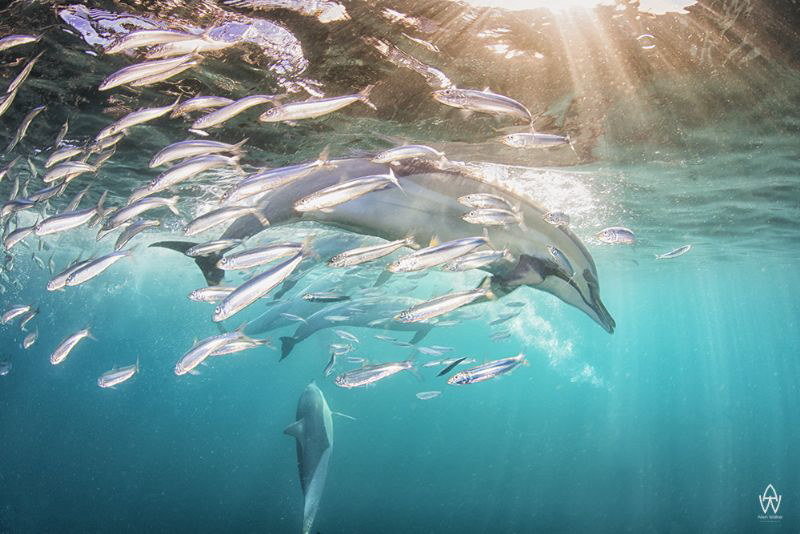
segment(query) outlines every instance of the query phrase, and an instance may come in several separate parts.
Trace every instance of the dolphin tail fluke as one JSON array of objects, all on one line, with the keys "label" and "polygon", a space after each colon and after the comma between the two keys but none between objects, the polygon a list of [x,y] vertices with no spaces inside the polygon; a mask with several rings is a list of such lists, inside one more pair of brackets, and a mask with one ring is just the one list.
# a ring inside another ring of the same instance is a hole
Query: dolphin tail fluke
[{"label": "dolphin tail fluke", "polygon": [[281,356],[279,361],[281,361],[287,357],[291,352],[298,341],[298,339],[293,337],[286,336],[284,337],[280,337],[281,345]]},{"label": "dolphin tail fluke", "polygon": [[393,273],[391,271],[385,270],[384,270],[375,281],[374,286],[375,287],[381,286],[389,280]]},{"label": "dolphin tail fluke", "polygon": [[[193,258],[196,264],[201,271],[208,285],[212,286],[217,285],[221,282],[224,276],[224,271],[215,266],[220,256],[216,255],[200,256]],[[158,247],[170,249],[185,254],[186,251],[198,243],[183,241],[161,241],[148,245],[151,247]]]}]

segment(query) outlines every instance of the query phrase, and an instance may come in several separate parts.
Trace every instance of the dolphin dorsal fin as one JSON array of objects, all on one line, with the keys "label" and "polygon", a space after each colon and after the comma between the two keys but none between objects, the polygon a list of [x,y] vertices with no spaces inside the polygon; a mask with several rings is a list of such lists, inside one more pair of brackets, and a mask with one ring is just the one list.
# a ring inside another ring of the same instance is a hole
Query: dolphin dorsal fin
[{"label": "dolphin dorsal fin", "polygon": [[303,432],[304,428],[303,421],[302,419],[292,423],[284,429],[284,434],[292,436],[298,439],[302,437]]}]

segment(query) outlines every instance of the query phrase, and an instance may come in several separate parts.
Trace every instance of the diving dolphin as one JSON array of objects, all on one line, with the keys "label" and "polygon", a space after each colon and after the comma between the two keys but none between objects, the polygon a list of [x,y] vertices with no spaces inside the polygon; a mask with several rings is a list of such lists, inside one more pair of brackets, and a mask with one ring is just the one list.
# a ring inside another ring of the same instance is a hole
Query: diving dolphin
[{"label": "diving dolphin", "polygon": [[[498,195],[506,199],[521,214],[524,224],[489,227],[487,233],[495,249],[508,248],[516,262],[498,262],[482,269],[492,274],[491,287],[496,296],[503,296],[524,285],[548,292],[585,313],[610,333],[614,332],[615,322],[601,301],[597,273],[593,259],[579,239],[565,226],[555,226],[543,221],[546,211],[527,197],[515,193],[501,183],[476,175],[463,165],[453,164],[438,167],[433,163],[413,160],[392,167],[402,188],[392,187],[356,198],[325,211],[297,212],[293,206],[296,201],[320,189],[368,175],[387,174],[389,166],[373,163],[367,158],[332,160],[333,168],[322,168],[266,194],[257,200],[257,204],[273,226],[301,221],[313,221],[361,234],[392,240],[413,237],[418,244],[428,244],[435,235],[440,242],[482,234],[481,227],[466,222],[461,218],[468,210],[456,200],[463,195],[478,193]],[[256,216],[246,215],[235,221],[224,233],[222,238],[246,238],[264,229]],[[573,268],[574,273],[566,273],[548,250],[548,245],[557,248]]]},{"label": "diving dolphin", "polygon": [[326,480],[329,461],[333,445],[333,434],[332,413],[321,391],[313,380],[305,389],[298,402],[296,413],[296,420],[285,429],[283,433],[295,437],[299,475],[305,500],[302,533],[306,534],[310,532],[319,507]]},{"label": "diving dolphin", "polygon": [[[295,345],[322,329],[333,327],[350,326],[376,328],[398,331],[411,331],[415,333],[409,343],[415,344],[424,338],[435,325],[421,322],[413,323],[405,323],[393,320],[395,314],[422,302],[418,299],[385,295],[377,297],[369,297],[334,303],[329,305],[306,318],[306,322],[300,323],[291,337],[281,337],[281,360],[290,354]],[[328,319],[333,316],[346,317],[347,319],[336,321]]]},{"label": "diving dolphin", "polygon": [[[601,301],[596,267],[587,249],[568,227],[552,225],[543,220],[547,212],[527,197],[515,193],[501,183],[469,173],[463,165],[450,164],[440,169],[432,163],[413,161],[392,167],[402,188],[393,187],[371,193],[339,205],[325,212],[318,211],[299,213],[292,208],[296,201],[320,189],[368,175],[387,174],[389,166],[373,163],[364,157],[333,161],[335,168],[323,168],[273,191],[258,200],[264,216],[274,225],[310,220],[359,233],[395,240],[413,236],[418,244],[428,244],[435,235],[440,242],[482,234],[481,227],[465,222],[462,217],[468,210],[456,200],[465,194],[484,193],[498,195],[509,201],[521,214],[524,224],[488,227],[489,240],[496,249],[508,248],[517,262],[499,262],[483,269],[492,274],[492,291],[500,297],[524,285],[549,292],[569,304],[583,311],[610,333],[614,332],[615,322]],[[236,220],[221,238],[242,238],[262,230],[257,217],[249,215]],[[547,245],[555,246],[568,260],[575,274],[565,273],[548,251]]]}]

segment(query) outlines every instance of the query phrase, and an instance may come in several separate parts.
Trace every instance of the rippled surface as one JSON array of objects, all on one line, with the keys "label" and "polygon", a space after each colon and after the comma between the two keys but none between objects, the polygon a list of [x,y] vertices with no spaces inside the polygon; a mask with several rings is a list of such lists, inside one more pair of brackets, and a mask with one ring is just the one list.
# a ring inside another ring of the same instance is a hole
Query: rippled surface
[{"label": "rippled surface", "polygon": [[[6,87],[34,54],[45,51],[0,122],[5,148],[30,109],[47,104],[14,151],[0,158],[0,168],[21,156],[0,187],[4,202],[18,179],[25,194],[40,189],[42,169],[64,120],[70,121],[65,144],[84,147],[103,127],[133,111],[208,94],[236,99],[255,94],[281,95],[285,102],[355,93],[371,85],[374,110],[360,102],[325,117],[288,124],[256,121],[271,104],[256,107],[209,131],[209,139],[233,143],[249,138],[240,164],[246,172],[311,161],[327,146],[333,158],[363,157],[402,143],[423,143],[443,152],[469,173],[533,199],[547,211],[564,211],[596,262],[604,300],[619,328],[610,337],[582,313],[543,292],[525,288],[481,308],[456,313],[457,324],[436,328],[419,347],[454,347],[450,354],[486,360],[526,352],[531,365],[495,382],[458,389],[423,369],[423,381],[400,375],[360,392],[339,389],[322,376],[330,343],[342,341],[329,329],[317,333],[280,364],[277,351],[261,350],[214,363],[199,376],[176,377],[171,369],[195,339],[215,334],[210,307],[184,298],[204,282],[194,265],[174,252],[142,247],[102,278],[72,291],[45,293],[50,259],[59,271],[78,255],[106,253],[111,245],[86,229],[18,246],[6,255],[2,310],[23,302],[39,305],[37,345],[25,352],[17,326],[1,327],[0,422],[6,441],[0,465],[0,532],[194,530],[299,532],[302,505],[292,440],[280,433],[293,419],[298,396],[311,378],[319,382],[332,407],[358,420],[335,419],[336,443],[326,492],[314,532],[753,531],[763,528],[756,496],[771,482],[785,497],[782,526],[795,531],[800,519],[792,503],[800,485],[797,443],[798,252],[800,243],[800,98],[798,14],[780,3],[735,0],[687,2],[572,2],[552,11],[534,2],[515,12],[513,2],[376,2],[268,0],[138,2],[131,0],[86,3],[17,1],[0,13],[0,34],[44,34],[42,41],[0,52],[0,87]],[[195,113],[186,118],[163,118],[132,128],[97,174],[81,175],[43,210],[54,214],[88,184],[87,207],[108,189],[108,205],[118,205],[161,171],[148,168],[149,158],[168,143],[190,138]],[[135,29],[170,29],[196,34],[221,49],[202,53],[197,67],[150,87],[96,90],[107,75],[144,59],[145,51],[108,55],[102,50],[116,39]],[[527,128],[506,117],[463,113],[431,99],[431,91],[454,87],[491,90],[515,99],[531,110],[536,131],[569,136],[570,145],[522,151],[500,143],[501,136]],[[187,220],[211,208],[238,176],[233,168],[209,172],[180,188],[182,218],[162,217],[162,227],[136,239],[145,243],[178,237]],[[479,284],[484,273],[433,273],[421,278],[394,278],[380,295],[428,298]],[[345,275],[314,268],[286,298],[297,300],[307,289],[369,291],[381,266]],[[362,341],[352,357],[381,361],[405,359],[410,351],[374,337],[377,328],[350,328]],[[46,357],[66,335],[88,325],[96,335],[63,367],[52,367]],[[337,237],[342,231],[304,223],[267,230],[253,241]],[[128,365],[139,355],[142,375],[112,391],[98,389],[95,377],[114,366]],[[639,239],[634,247],[600,244],[595,233],[608,226],[629,226]],[[290,336],[300,321],[284,316],[270,337]],[[690,253],[666,262],[652,257],[689,243]],[[17,215],[19,226],[38,221],[33,211]],[[243,315],[250,321],[266,309],[260,302]],[[441,390],[442,395],[421,401],[416,393]]]}]

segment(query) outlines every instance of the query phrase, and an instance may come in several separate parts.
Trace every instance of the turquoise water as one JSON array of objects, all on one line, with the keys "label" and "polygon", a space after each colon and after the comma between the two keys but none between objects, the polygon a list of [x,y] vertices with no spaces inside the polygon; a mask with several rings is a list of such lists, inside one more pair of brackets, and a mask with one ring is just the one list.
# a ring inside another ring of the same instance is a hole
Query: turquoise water
[{"label": "turquoise water", "polygon": [[[36,105],[49,105],[17,147],[0,160],[0,168],[22,156],[0,185],[3,202],[18,179],[26,195],[42,187],[43,164],[66,117],[71,122],[66,144],[87,146],[98,130],[131,111],[201,94],[239,97],[266,92],[289,92],[291,101],[307,98],[300,86],[329,96],[351,93],[373,83],[376,112],[359,105],[296,125],[258,123],[252,111],[211,132],[210,139],[233,143],[247,137],[244,172],[307,161],[328,146],[333,157],[354,160],[398,144],[420,142],[436,147],[467,172],[571,217],[570,227],[597,265],[602,300],[618,325],[611,336],[580,310],[546,292],[527,287],[454,313],[411,348],[374,337],[410,341],[413,333],[329,322],[280,361],[281,349],[304,321],[289,315],[251,334],[273,345],[211,359],[194,375],[175,376],[175,364],[194,342],[220,333],[210,318],[214,306],[185,298],[206,283],[191,259],[151,243],[182,238],[184,223],[208,208],[237,179],[233,172],[209,173],[178,188],[182,217],[151,211],[163,226],[133,239],[133,255],[78,288],[46,292],[47,280],[78,257],[107,254],[116,236],[96,241],[96,228],[84,227],[41,239],[32,236],[5,254],[0,308],[29,303],[40,311],[28,325],[40,338],[26,351],[17,322],[0,327],[0,361],[11,365],[0,379],[0,532],[301,532],[303,503],[294,438],[285,435],[306,385],[315,380],[334,412],[333,448],[323,496],[311,533],[729,532],[800,531],[800,381],[800,276],[797,268],[800,219],[800,136],[797,13],[776,3],[698,2],[684,12],[676,5],[666,14],[609,7],[515,12],[444,2],[343,3],[349,18],[330,22],[291,1],[278,11],[226,7],[223,2],[152,4],[132,1],[83,7],[16,2],[0,24],[0,34],[46,32],[43,42],[3,52],[0,87],[5,87],[37,49],[47,51],[0,123],[8,143],[25,114]],[[297,304],[308,291],[425,299],[478,286],[485,272],[398,275],[374,289],[386,262],[342,272],[323,265],[332,253],[379,241],[323,224],[303,222],[270,227],[247,242],[314,240],[335,245],[327,256],[307,259],[298,283],[279,299],[305,320],[326,304]],[[96,91],[103,77],[142,58],[103,55],[101,48],[120,32],[122,12],[174,29],[211,28],[233,20],[256,27],[259,39],[204,56],[202,66],[168,82],[141,90]],[[92,206],[106,189],[110,205],[121,206],[132,190],[159,174],[146,163],[162,146],[189,137],[187,121],[163,119],[132,129],[100,172],[76,178],[64,195],[4,220],[6,232],[59,211],[85,186],[91,186],[81,207]],[[572,145],[541,151],[516,151],[495,140],[520,126],[484,115],[465,117],[434,102],[428,94],[443,80],[437,72],[464,87],[493,89],[527,104],[540,131],[569,134]],[[452,386],[427,362],[464,356],[482,362],[524,353],[529,364],[485,383]],[[337,388],[334,377],[360,365],[353,357],[377,363],[414,359],[416,368],[362,388]],[[65,337],[87,326],[96,339],[82,340],[61,365],[51,365],[49,355]],[[338,328],[359,338],[354,351],[339,357],[332,375],[323,375]],[[602,244],[594,236],[604,227],[622,225],[637,232],[635,246]],[[140,373],[113,389],[98,388],[99,375],[140,360]],[[270,298],[259,300],[221,326],[229,331],[276,306]],[[781,498],[779,510],[765,518],[762,502],[770,483]],[[667,261],[655,256],[690,243],[691,252]],[[439,52],[408,42],[407,34],[437,45]],[[385,40],[406,55],[391,54],[370,38]],[[238,285],[245,276],[229,272],[225,284]],[[422,211],[414,225],[441,219]],[[421,171],[397,172],[405,185]],[[375,227],[394,213],[375,215]],[[426,401],[418,392],[442,392]]]}]

